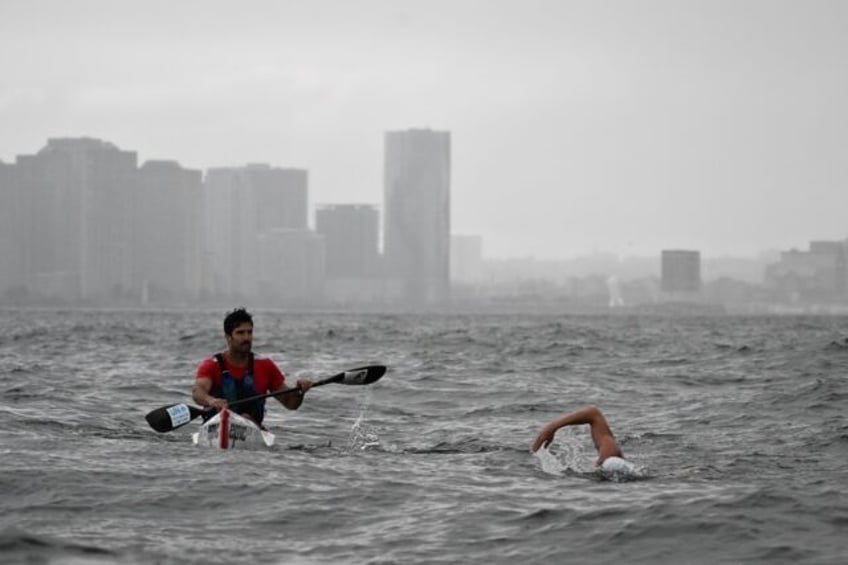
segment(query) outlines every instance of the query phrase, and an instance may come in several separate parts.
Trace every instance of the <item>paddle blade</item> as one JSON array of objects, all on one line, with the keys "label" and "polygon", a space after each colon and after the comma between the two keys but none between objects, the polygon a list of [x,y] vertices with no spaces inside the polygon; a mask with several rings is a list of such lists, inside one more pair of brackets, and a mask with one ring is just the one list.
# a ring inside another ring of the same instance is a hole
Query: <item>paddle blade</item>
[{"label": "paddle blade", "polygon": [[380,365],[373,365],[345,371],[341,375],[341,379],[337,381],[341,384],[352,385],[366,385],[378,381],[386,372],[386,366]]},{"label": "paddle blade", "polygon": [[149,425],[156,431],[162,433],[169,432],[186,424],[205,412],[193,406],[182,404],[175,404],[155,409],[146,415],[146,419]]}]

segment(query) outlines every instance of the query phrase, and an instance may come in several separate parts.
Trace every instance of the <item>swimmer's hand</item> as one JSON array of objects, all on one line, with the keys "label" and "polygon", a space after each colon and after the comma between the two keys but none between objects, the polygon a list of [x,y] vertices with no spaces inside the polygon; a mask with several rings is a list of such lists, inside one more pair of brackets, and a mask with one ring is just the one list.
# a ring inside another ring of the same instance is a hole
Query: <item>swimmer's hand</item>
[{"label": "swimmer's hand", "polygon": [[534,453],[542,447],[548,446],[553,440],[557,428],[549,424],[542,428],[542,429],[530,448],[531,453]]}]

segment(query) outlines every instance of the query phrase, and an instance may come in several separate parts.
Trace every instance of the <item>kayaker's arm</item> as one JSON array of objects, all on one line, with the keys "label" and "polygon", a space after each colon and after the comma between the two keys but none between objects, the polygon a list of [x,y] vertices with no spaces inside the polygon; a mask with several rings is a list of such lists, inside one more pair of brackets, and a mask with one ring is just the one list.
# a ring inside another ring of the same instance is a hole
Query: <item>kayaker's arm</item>
[{"label": "kayaker's arm", "polygon": [[297,410],[302,403],[305,392],[309,390],[312,385],[312,380],[305,378],[299,378],[296,387],[299,392],[293,392],[276,396],[275,398],[289,410]]},{"label": "kayaker's arm", "polygon": [[227,399],[217,398],[211,395],[212,382],[210,378],[198,377],[195,381],[192,390],[192,396],[195,402],[203,406],[213,408],[220,410],[227,407]]}]

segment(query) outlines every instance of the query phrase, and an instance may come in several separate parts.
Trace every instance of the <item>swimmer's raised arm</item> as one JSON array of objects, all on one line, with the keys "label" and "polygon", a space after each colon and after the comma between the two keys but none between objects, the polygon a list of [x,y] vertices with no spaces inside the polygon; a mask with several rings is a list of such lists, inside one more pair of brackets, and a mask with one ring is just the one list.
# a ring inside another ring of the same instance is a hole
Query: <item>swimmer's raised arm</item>
[{"label": "swimmer's raised arm", "polygon": [[621,450],[615,441],[614,437],[606,419],[599,409],[594,406],[589,406],[565,415],[546,424],[542,429],[531,446],[531,452],[535,452],[542,447],[549,445],[553,440],[556,432],[564,426],[590,424],[593,442],[599,454],[598,464],[609,457],[614,456],[623,457]]}]

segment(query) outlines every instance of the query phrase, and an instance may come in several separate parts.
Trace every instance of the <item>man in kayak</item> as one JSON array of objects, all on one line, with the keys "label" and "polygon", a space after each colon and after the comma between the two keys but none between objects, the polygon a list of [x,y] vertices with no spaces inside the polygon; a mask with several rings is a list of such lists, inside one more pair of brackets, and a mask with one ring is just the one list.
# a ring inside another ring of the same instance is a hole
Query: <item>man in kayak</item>
[{"label": "man in kayak", "polygon": [[623,453],[616,441],[604,415],[597,407],[589,406],[563,416],[550,422],[544,426],[531,446],[531,452],[535,453],[540,447],[547,446],[553,441],[556,431],[565,426],[589,424],[593,441],[599,455],[597,464],[602,465],[604,461],[612,457],[624,459]]},{"label": "man in kayak", "polygon": [[[272,359],[254,355],[252,351],[253,327],[252,316],[242,307],[227,314],[224,321],[224,333],[228,345],[227,350],[201,362],[198,368],[192,392],[193,399],[200,404],[220,411],[237,400],[285,388],[285,377]],[[297,410],[303,401],[304,395],[312,385],[312,381],[301,377],[297,382],[297,391],[277,396],[278,401],[290,410]],[[265,413],[265,398],[235,405],[230,410],[249,417],[261,426]]]}]

